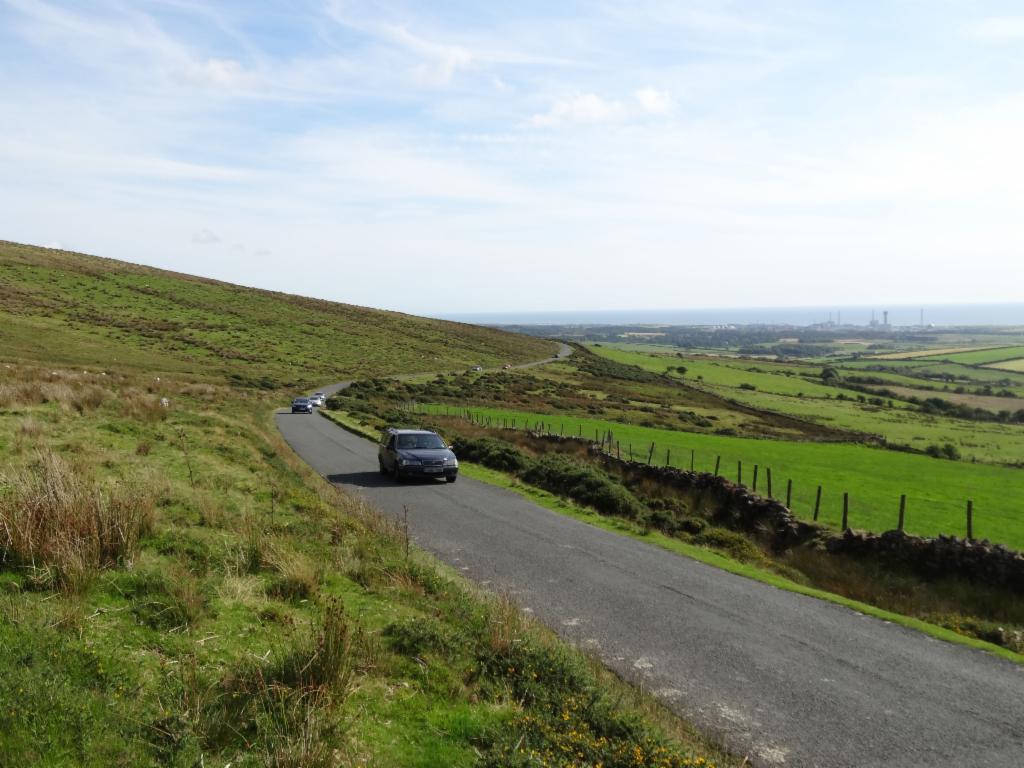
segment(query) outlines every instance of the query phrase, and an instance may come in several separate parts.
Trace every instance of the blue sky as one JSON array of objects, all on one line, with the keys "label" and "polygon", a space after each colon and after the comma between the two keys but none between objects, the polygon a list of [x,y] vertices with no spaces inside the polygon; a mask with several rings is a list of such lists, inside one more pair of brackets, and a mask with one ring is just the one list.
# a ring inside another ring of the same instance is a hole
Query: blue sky
[{"label": "blue sky", "polygon": [[657,0],[547,3],[260,2],[0,0],[0,237],[89,252],[267,288],[423,314],[552,309],[986,302],[1024,300],[1024,9],[1017,3],[920,0],[881,2],[665,2]]}]

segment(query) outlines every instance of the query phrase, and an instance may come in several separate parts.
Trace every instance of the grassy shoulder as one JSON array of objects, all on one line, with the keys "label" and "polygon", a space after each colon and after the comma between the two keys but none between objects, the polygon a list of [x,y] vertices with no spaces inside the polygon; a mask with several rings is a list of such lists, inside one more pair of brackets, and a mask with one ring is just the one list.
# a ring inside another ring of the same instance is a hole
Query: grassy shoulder
[{"label": "grassy shoulder", "polygon": [[802,584],[772,571],[737,561],[711,549],[691,544],[620,518],[605,516],[557,495],[522,482],[512,475],[469,462],[460,462],[460,472],[467,476],[512,491],[549,510],[566,515],[603,529],[633,538],[720,569],[782,589],[837,604],[868,615],[922,632],[938,639],[989,652],[1017,663],[1024,664],[1024,656],[997,645],[968,637],[930,623],[853,600]]},{"label": "grassy shoulder", "polygon": [[722,765],[735,764],[676,720],[529,621],[510,602],[484,596],[406,541],[401,529],[323,481],[293,454],[272,425],[272,397],[182,380],[11,365],[0,370],[0,554],[0,752],[10,764],[89,765],[391,766],[567,764],[560,754],[584,754],[575,764],[688,766],[709,758]]}]

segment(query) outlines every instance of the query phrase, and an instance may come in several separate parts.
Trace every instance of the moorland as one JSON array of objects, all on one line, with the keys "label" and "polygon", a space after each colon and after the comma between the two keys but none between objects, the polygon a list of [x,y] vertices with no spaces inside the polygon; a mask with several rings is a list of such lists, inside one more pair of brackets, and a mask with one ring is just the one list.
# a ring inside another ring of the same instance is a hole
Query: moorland
[{"label": "moorland", "polygon": [[524,617],[511,600],[482,593],[412,545],[403,528],[325,482],[294,455],[273,426],[273,413],[303,386],[345,378],[521,362],[550,356],[555,344],[512,334],[269,293],[77,254],[6,243],[0,245],[0,762],[11,765],[486,766],[561,764],[566,753],[609,766],[738,764],[653,702]]}]

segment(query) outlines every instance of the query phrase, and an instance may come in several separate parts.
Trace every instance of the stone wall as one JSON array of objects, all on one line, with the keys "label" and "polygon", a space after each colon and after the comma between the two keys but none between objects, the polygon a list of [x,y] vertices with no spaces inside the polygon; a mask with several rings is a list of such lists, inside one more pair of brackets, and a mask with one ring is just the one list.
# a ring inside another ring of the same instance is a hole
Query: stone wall
[{"label": "stone wall", "polygon": [[[762,497],[720,476],[620,459],[602,452],[598,445],[590,443],[590,453],[601,456],[607,467],[622,477],[627,484],[650,480],[678,490],[699,500],[700,507],[719,525],[757,535],[778,550],[809,544],[821,545],[830,553],[877,560],[890,565],[909,568],[920,575],[930,578],[953,576],[975,580],[990,585],[1024,592],[1024,553],[985,541],[972,541],[953,536],[921,537],[894,530],[881,533],[850,530],[842,532],[814,523],[800,520],[780,501]],[[580,446],[580,438],[535,434],[535,438],[544,442]]]}]

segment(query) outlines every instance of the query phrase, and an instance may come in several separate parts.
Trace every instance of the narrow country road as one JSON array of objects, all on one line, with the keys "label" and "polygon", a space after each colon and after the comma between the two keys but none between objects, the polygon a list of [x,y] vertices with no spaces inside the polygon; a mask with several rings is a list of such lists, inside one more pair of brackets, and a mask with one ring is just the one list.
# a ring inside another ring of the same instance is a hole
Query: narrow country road
[{"label": "narrow country road", "polygon": [[839,606],[773,588],[548,511],[511,492],[463,477],[454,485],[433,482],[398,484],[378,474],[375,445],[317,416],[277,414],[277,423],[286,440],[314,469],[338,485],[358,493],[387,514],[398,517],[406,505],[415,542],[490,590],[509,590],[524,607],[571,642],[596,651],[609,667],[654,693],[672,709],[758,766],[918,768],[1020,768],[1024,763],[1024,668],[982,652],[950,644]]}]

